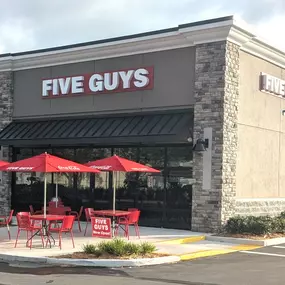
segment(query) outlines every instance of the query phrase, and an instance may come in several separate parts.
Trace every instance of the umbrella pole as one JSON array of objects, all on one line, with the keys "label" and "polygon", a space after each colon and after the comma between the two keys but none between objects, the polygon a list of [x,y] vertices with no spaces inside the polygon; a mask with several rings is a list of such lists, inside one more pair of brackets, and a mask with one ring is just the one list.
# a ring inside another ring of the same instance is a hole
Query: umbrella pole
[{"label": "umbrella pole", "polygon": [[112,176],[113,182],[113,212],[115,212],[116,206],[116,188],[115,175],[115,171],[113,171],[113,178]]},{"label": "umbrella pole", "polygon": [[[112,180],[113,178],[113,212],[115,212],[116,206],[116,188],[115,175],[115,171],[113,171]],[[112,235],[114,238],[115,234],[115,217],[113,217],[112,224],[112,231],[113,231]]]},{"label": "umbrella pole", "polygon": [[46,172],[44,175],[44,218],[46,218],[46,207],[47,193],[47,185],[46,176]]},{"label": "umbrella pole", "polygon": [[58,206],[58,173],[56,173],[56,209]]}]

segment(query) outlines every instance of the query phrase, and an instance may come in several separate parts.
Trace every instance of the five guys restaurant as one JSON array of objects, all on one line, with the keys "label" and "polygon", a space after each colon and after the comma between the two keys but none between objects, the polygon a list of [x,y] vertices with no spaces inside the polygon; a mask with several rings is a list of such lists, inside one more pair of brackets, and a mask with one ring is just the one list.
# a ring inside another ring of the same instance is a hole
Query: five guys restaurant
[{"label": "five guys restaurant", "polygon": [[[140,225],[181,229],[205,232],[215,231],[233,215],[255,215],[276,214],[285,209],[285,147],[285,53],[272,46],[229,16],[181,25],[177,27],[151,32],[53,48],[0,55],[0,131],[1,159],[11,161],[23,159],[45,152],[82,163],[110,156],[114,154],[160,169],[162,173],[122,173],[116,177],[117,187],[116,209],[137,208],[141,210]],[[48,176],[48,200],[55,196],[55,184],[64,203],[76,211],[81,206],[97,209],[110,209],[112,205],[112,173],[104,172],[98,174],[64,174]],[[11,207],[16,211],[28,211],[31,204],[37,210],[43,206],[43,173],[6,173],[2,172],[0,179],[0,211],[5,215]]]}]

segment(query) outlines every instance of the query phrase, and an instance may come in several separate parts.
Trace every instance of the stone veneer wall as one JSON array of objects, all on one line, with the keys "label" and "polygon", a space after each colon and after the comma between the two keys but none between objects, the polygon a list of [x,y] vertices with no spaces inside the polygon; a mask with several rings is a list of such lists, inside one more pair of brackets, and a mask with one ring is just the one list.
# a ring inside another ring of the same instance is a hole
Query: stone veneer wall
[{"label": "stone veneer wall", "polygon": [[261,199],[237,199],[236,202],[236,215],[246,216],[247,215],[252,215],[257,216],[268,215],[272,216],[280,214],[283,211],[285,211],[285,198],[271,198],[265,199],[259,198]]},{"label": "stone veneer wall", "polygon": [[[9,71],[0,72],[0,129],[1,130],[12,121],[13,105],[13,73]],[[11,204],[11,174],[6,172],[1,172],[0,191],[0,214],[5,215],[9,212]],[[10,161],[11,155],[11,151],[9,147],[2,147],[2,155],[1,159],[6,161]]]},{"label": "stone veneer wall", "polygon": [[203,153],[194,152],[193,163],[193,176],[196,180],[193,190],[192,211],[192,231],[211,232],[216,230],[231,216],[235,214],[236,177],[237,135],[237,124],[239,85],[239,47],[232,43],[223,41],[221,42],[209,43],[196,46],[195,85],[194,128],[194,143],[199,137],[203,137],[204,128],[212,128],[213,133],[212,146],[212,174],[211,189],[207,190],[203,189]]}]

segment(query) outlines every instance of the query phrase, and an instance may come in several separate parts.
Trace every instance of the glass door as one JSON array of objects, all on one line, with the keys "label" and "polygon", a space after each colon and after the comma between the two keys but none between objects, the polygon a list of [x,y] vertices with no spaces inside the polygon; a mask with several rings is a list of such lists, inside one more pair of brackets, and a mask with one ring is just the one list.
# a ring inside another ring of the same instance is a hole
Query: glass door
[{"label": "glass door", "polygon": [[167,147],[167,165],[165,170],[166,184],[165,188],[166,190],[165,212],[164,225],[165,227],[186,229],[191,229],[191,222],[192,200],[192,186],[194,182],[192,174],[192,151],[191,147],[187,146],[181,147]]}]

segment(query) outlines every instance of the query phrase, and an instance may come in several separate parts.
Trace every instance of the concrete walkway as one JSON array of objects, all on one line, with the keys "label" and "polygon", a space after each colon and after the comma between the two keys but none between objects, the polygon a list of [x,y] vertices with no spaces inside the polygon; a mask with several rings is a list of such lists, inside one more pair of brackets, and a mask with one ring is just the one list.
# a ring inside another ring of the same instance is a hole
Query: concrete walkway
[{"label": "concrete walkway", "polygon": [[[237,246],[236,244],[215,242],[205,240],[205,234],[183,230],[165,229],[160,228],[140,227],[141,240],[134,236],[134,231],[131,231],[130,241],[138,243],[146,241],[156,244],[157,252],[173,255],[184,256],[184,259],[191,259],[191,255],[200,257],[202,251],[202,257],[207,252],[212,251],[218,253],[224,253],[236,251]],[[84,231],[80,232],[79,231],[76,223],[74,227],[75,245],[75,249],[72,248],[72,243],[69,234],[63,236],[63,243],[62,250],[59,249],[57,235],[55,234],[56,245],[51,248],[42,248],[41,238],[36,236],[33,240],[33,247],[32,249],[25,247],[26,240],[26,236],[24,232],[21,235],[16,249],[14,245],[17,232],[17,226],[11,226],[11,241],[8,240],[7,228],[0,228],[0,253],[14,256],[37,257],[50,257],[75,252],[82,251],[83,245],[100,242],[104,239],[94,238],[91,237],[91,227],[90,224],[86,236],[84,236]],[[81,223],[83,229],[85,229],[85,222]],[[241,248],[242,251],[249,248]]]}]

